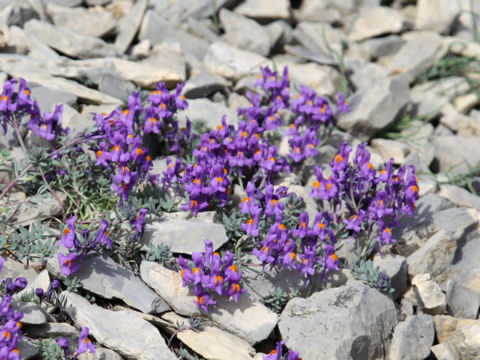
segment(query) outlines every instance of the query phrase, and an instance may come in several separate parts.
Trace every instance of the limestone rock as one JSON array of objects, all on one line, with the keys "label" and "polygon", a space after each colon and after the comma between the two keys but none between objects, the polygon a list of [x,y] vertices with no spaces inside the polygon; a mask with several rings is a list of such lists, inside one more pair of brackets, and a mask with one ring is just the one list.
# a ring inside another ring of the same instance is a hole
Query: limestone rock
[{"label": "limestone rock", "polygon": [[395,306],[392,300],[378,291],[362,284],[349,285],[318,292],[306,299],[294,298],[288,302],[280,317],[279,326],[280,332],[288,348],[297,350],[302,359],[312,360],[332,358],[353,359],[359,358],[368,359],[384,357],[387,344],[387,336],[392,330],[397,322]]},{"label": "limestone rock", "polygon": [[96,9],[88,9],[80,7],[72,8],[61,6],[52,3],[48,3],[46,9],[47,13],[55,25],[63,27],[82,35],[97,37],[102,37],[111,33],[116,27],[116,22],[112,15],[109,11]]},{"label": "limestone rock", "polygon": [[372,7],[361,10],[354,24],[350,34],[350,38],[355,41],[358,41],[389,33],[398,33],[404,28],[406,20],[405,16],[400,11],[387,7],[382,7]]},{"label": "limestone rock", "polygon": [[204,59],[205,68],[211,73],[220,75],[228,79],[238,79],[250,74],[255,74],[259,72],[259,67],[267,64],[268,60],[262,56],[248,51],[238,49],[223,42],[214,42],[208,49]]},{"label": "limestone rock", "polygon": [[[177,336],[179,340],[197,353],[207,359],[230,360],[251,360],[255,350],[245,341],[235,336],[230,333],[209,325],[205,325],[202,331],[197,332],[190,330],[180,331]],[[169,312],[162,315],[162,318],[173,323],[188,325],[188,319],[180,316],[173,312]]]},{"label": "limestone rock", "polygon": [[210,74],[206,72],[203,72],[190,78],[186,83],[184,88],[182,92],[184,96],[188,99],[192,99],[206,97],[217,91],[226,92],[227,90],[228,83],[223,77],[216,75]]},{"label": "limestone rock", "polygon": [[351,131],[353,135],[358,137],[362,140],[367,140],[378,131],[386,127],[392,123],[398,113],[409,100],[408,82],[405,76],[380,79],[376,84],[369,88],[357,91],[349,100],[351,112],[341,117],[339,121],[338,126],[342,129]]},{"label": "limestone rock", "polygon": [[149,40],[153,45],[160,44],[167,40],[176,42],[180,44],[183,51],[190,53],[199,59],[202,59],[206,54],[209,44],[207,41],[199,37],[193,35],[173,25],[168,22],[156,12],[152,10],[147,10],[144,16],[142,24],[139,30],[138,36],[139,40],[149,39]]},{"label": "limestone rock", "polygon": [[116,51],[114,47],[95,37],[82,35],[66,28],[57,26],[44,22],[36,20],[30,20],[25,26],[26,30],[36,33],[37,37],[54,49],[69,56],[76,58],[90,58],[114,56],[116,55]]},{"label": "limestone rock", "polygon": [[437,283],[433,281],[430,274],[419,274],[414,277],[412,281],[419,304],[423,311],[426,313],[439,315],[444,313],[446,309],[446,298],[442,291]]},{"label": "limestone rock", "polygon": [[[267,338],[276,325],[278,320],[276,314],[269,310],[262,304],[251,299],[247,293],[240,297],[238,302],[228,301],[224,298],[217,298],[217,305],[208,315],[211,320],[218,326],[236,335],[252,345]],[[200,310],[195,306],[196,298],[192,290],[182,287],[182,280],[179,273],[165,268],[155,262],[142,261],[140,269],[142,279],[150,286],[170,304],[176,313],[188,316],[201,314]]]},{"label": "limestone rock", "polygon": [[[84,289],[108,299],[121,299],[127,304],[145,313],[159,313],[164,312],[170,309],[168,305],[151,289],[142,282],[131,270],[124,268],[116,264],[109,256],[104,255],[84,259],[81,270],[74,274],[80,281]],[[62,276],[60,270],[57,257],[48,260],[48,267],[51,272],[60,277]]]},{"label": "limestone rock", "polygon": [[134,38],[142,21],[144,14],[148,4],[148,0],[138,0],[126,16],[125,16],[119,21],[117,29],[119,31],[115,40],[115,45],[122,53],[126,51],[128,47]]},{"label": "limestone rock", "polygon": [[163,338],[155,326],[146,321],[129,311],[113,311],[107,310],[95,305],[91,305],[88,301],[77,294],[66,291],[61,293],[66,301],[66,306],[71,309],[74,322],[80,326],[87,326],[92,336],[101,344],[117,352],[123,356],[129,358],[134,358],[140,360],[175,360],[176,357],[167,346]]},{"label": "limestone rock", "polygon": [[446,34],[448,34],[451,27],[455,19],[460,13],[461,9],[458,3],[447,0],[419,0],[417,4],[417,11],[415,25],[417,29],[424,30],[431,30]]},{"label": "limestone rock", "polygon": [[430,349],[433,343],[435,334],[434,329],[432,316],[424,314],[410,316],[404,321],[398,323],[394,330],[392,342],[390,349],[389,358],[391,360],[422,360],[428,357],[430,353]]},{"label": "limestone rock", "polygon": [[222,224],[201,221],[198,219],[175,219],[170,216],[162,221],[158,221],[147,225],[142,240],[143,247],[147,250],[149,245],[156,246],[163,244],[171,247],[172,252],[176,253],[189,254],[193,252],[201,252],[205,251],[205,240],[209,239],[213,242],[214,251],[228,241],[226,230]]},{"label": "limestone rock", "polygon": [[228,43],[239,48],[254,52],[264,56],[268,55],[270,51],[270,39],[265,29],[255,21],[230,11],[226,9],[222,9],[219,14],[220,20],[225,31],[225,36]]},{"label": "limestone rock", "polygon": [[242,15],[256,19],[266,20],[267,19],[288,19],[290,15],[290,8],[288,0],[247,0],[235,8],[235,13],[236,12]]},{"label": "limestone rock", "polygon": [[434,64],[439,57],[442,50],[442,39],[438,34],[427,32],[426,33],[414,34],[411,37],[393,57],[388,65],[390,72],[394,74],[399,73],[403,73],[407,74],[410,82],[413,82],[418,75],[419,75],[430,66]]}]

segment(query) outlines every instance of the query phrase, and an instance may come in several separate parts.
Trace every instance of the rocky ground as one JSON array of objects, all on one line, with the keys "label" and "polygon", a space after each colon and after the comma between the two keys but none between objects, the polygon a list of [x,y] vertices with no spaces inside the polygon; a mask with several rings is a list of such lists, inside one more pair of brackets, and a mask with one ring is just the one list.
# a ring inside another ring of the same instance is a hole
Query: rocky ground
[{"label": "rocky ground", "polygon": [[[79,359],[226,359],[260,359],[283,338],[286,348],[298,351],[302,359],[480,359],[480,322],[477,318],[480,305],[480,197],[480,123],[479,32],[480,0],[458,0],[290,0],[0,0],[0,84],[12,77],[26,79],[42,111],[52,111],[54,104],[64,103],[63,123],[76,132],[91,125],[91,113],[109,112],[124,103],[132,89],[154,89],[157,82],[164,81],[172,89],[177,83],[186,82],[183,92],[190,106],[179,118],[203,119],[210,128],[216,128],[225,113],[231,123],[238,123],[237,108],[249,106],[245,91],[252,90],[261,66],[288,67],[292,84],[306,84],[323,96],[335,96],[340,89],[347,97],[351,112],[340,119],[337,136],[354,146],[366,140],[376,167],[394,157],[397,165],[415,164],[421,196],[414,217],[404,219],[392,236],[398,241],[381,256],[375,256],[373,263],[390,275],[395,292],[389,297],[353,278],[347,269],[337,273],[322,290],[305,297],[293,297],[279,315],[262,303],[277,286],[290,293],[301,279],[283,270],[273,274],[246,272],[243,277],[250,294],[235,302],[221,303],[209,316],[203,331],[179,331],[173,346],[167,347],[170,336],[193,315],[202,316],[187,288],[181,288],[179,274],[154,262],[142,261],[139,276],[105,256],[89,260],[78,274],[82,288],[97,298],[95,304],[74,292],[66,292],[67,304],[74,309],[71,322],[56,322],[41,305],[19,302],[17,306],[24,311],[22,358],[42,358],[35,346],[39,339],[66,337],[75,343],[81,326],[88,326],[98,348],[95,355],[81,355]],[[182,213],[170,214],[168,220],[148,225],[144,243],[169,244],[176,255],[203,251],[203,240],[210,237],[216,249],[229,240],[224,227],[207,212],[193,219]],[[26,277],[30,287],[47,289],[52,278],[62,278],[56,256],[42,272],[8,258],[0,277]],[[11,224],[26,226],[55,217],[60,211],[54,198],[33,207],[24,202],[9,218]],[[293,190],[315,210],[316,203],[309,200],[311,179],[298,175]],[[20,158],[20,150],[11,132],[0,139],[0,146]],[[338,149],[326,144],[319,161],[330,162]],[[165,159],[156,158],[155,163],[160,171],[166,167]],[[338,253],[344,259],[349,253]]]}]

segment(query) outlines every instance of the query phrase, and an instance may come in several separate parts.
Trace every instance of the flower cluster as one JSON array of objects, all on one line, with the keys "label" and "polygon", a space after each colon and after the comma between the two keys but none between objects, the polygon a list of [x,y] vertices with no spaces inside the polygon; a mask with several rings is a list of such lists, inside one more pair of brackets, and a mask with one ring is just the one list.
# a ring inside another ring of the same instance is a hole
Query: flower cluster
[{"label": "flower cluster", "polygon": [[265,186],[264,193],[249,182],[247,186],[247,196],[241,200],[240,211],[249,216],[248,220],[241,225],[246,234],[257,238],[259,234],[259,227],[262,221],[267,225],[268,230],[264,237],[258,242],[260,248],[254,248],[253,253],[265,266],[269,264],[271,268],[279,264],[296,270],[307,276],[307,284],[316,271],[319,263],[323,267],[322,277],[328,271],[339,269],[339,257],[334,253],[335,247],[335,233],[331,227],[332,217],[326,212],[317,214],[312,227],[309,229],[309,214],[305,211],[300,214],[298,226],[294,228],[288,227],[283,223],[285,206],[282,200],[289,195],[286,187],[280,187],[275,190],[272,185]]},{"label": "flower cluster", "polygon": [[157,89],[148,96],[149,105],[143,107],[140,92],[132,92],[128,99],[127,110],[114,109],[110,114],[103,113],[95,114],[94,119],[99,130],[103,135],[103,139],[92,148],[96,152],[97,160],[97,165],[101,165],[109,169],[113,174],[113,188],[120,197],[120,203],[127,200],[129,194],[136,184],[146,180],[154,183],[158,178],[148,173],[152,166],[152,160],[146,148],[141,145],[143,136],[150,133],[159,134],[162,140],[166,141],[169,153],[178,153],[188,145],[193,140],[190,121],[187,120],[187,127],[179,130],[178,123],[173,117],[177,111],[186,109],[188,105],[181,93],[184,85],[177,85],[175,94],[171,94],[166,87],[165,83],[157,83]]},{"label": "flower cluster", "polygon": [[112,245],[109,232],[107,230],[109,224],[107,220],[103,219],[101,221],[99,229],[94,233],[89,229],[81,229],[79,237],[76,231],[76,216],[71,216],[67,222],[67,226],[63,231],[61,239],[57,242],[57,246],[63,245],[67,249],[69,250],[68,254],[58,253],[58,258],[61,268],[62,274],[67,276],[80,270],[82,260],[91,252],[101,244],[102,244],[111,249]]},{"label": "flower cluster", "polygon": [[[11,303],[13,294],[25,288],[27,282],[25,278],[18,278],[13,282],[11,278],[7,278],[2,284],[3,291],[0,306],[0,359],[13,360],[21,360],[18,347],[18,342],[22,337],[22,324],[20,321],[23,317],[23,312],[15,312]],[[3,266],[4,259],[0,257],[0,272]]]},{"label": "flower cluster", "polygon": [[171,94],[166,87],[165,83],[157,83],[157,89],[148,96],[149,106],[145,108],[144,112],[145,116],[145,121],[143,130],[144,134],[154,133],[159,135],[168,142],[168,150],[172,153],[179,153],[191,139],[191,126],[188,120],[186,128],[179,130],[179,126],[178,121],[173,118],[177,111],[187,109],[188,104],[183,95],[180,95],[185,84],[180,84],[176,86],[175,94]]},{"label": "flower cluster", "polygon": [[240,177],[260,171],[260,177],[269,179],[275,174],[289,167],[284,158],[277,158],[277,149],[265,142],[257,122],[241,122],[236,130],[234,126],[226,124],[226,116],[224,116],[221,123],[216,130],[202,135],[199,145],[193,152],[195,163],[185,165],[179,160],[168,159],[167,169],[164,173],[162,182],[168,186],[174,182],[180,183],[188,194],[189,201],[182,209],[191,211],[195,214],[210,207],[213,202],[217,202],[222,208],[227,202],[231,184],[230,176],[235,174]]},{"label": "flower cluster", "polygon": [[[272,350],[269,354],[263,356],[261,360],[283,360],[284,358],[283,356],[282,358],[283,352],[283,347],[285,343],[284,339],[276,344],[276,349]],[[301,358],[299,358],[299,353],[295,351],[289,350],[288,355],[285,359],[288,360],[301,360]]]},{"label": "flower cluster", "polygon": [[136,183],[145,180],[148,176],[148,172],[152,165],[152,159],[148,154],[148,150],[142,146],[142,142],[141,135],[138,128],[138,118],[141,112],[141,104],[140,93],[134,92],[130,96],[128,102],[128,108],[125,110],[116,109],[109,114],[104,113],[96,114],[94,118],[98,128],[103,135],[103,139],[92,148],[96,153],[97,160],[96,165],[101,165],[108,169],[114,174],[113,179],[113,188],[120,197],[120,202],[126,201],[130,192]]},{"label": "flower cluster", "polygon": [[197,298],[195,304],[206,312],[208,312],[208,306],[216,304],[216,301],[210,296],[213,291],[220,295],[231,297],[236,303],[240,295],[247,291],[239,285],[242,277],[242,273],[234,263],[234,256],[231,252],[227,251],[223,259],[218,252],[213,252],[213,243],[209,240],[205,240],[205,252],[201,253],[196,252],[192,253],[193,269],[187,260],[179,255],[179,264],[181,268],[181,275],[183,282],[183,286],[194,285],[194,293]]},{"label": "flower cluster", "polygon": [[[95,353],[95,347],[91,341],[88,337],[89,333],[89,328],[84,326],[81,330],[78,341],[78,346],[73,356],[73,360],[77,359],[79,355],[84,353],[88,350],[91,353]],[[62,337],[57,340],[57,343],[64,352],[64,360],[68,360],[69,341],[66,338]]]},{"label": "flower cluster", "polygon": [[391,228],[398,224],[398,219],[404,214],[412,215],[415,208],[415,203],[419,196],[419,191],[414,166],[402,166],[395,172],[393,168],[393,158],[388,162],[385,169],[377,172],[370,162],[370,155],[366,148],[366,144],[359,145],[350,164],[349,155],[352,149],[347,143],[343,143],[338,154],[330,164],[332,175],[325,177],[319,167],[314,168],[317,180],[312,184],[313,188],[311,194],[313,198],[327,200],[338,216],[345,208],[348,212],[348,217],[342,220],[346,229],[350,231],[354,237],[361,233],[376,233],[376,238],[379,244],[389,244],[395,241],[391,236]]},{"label": "flower cluster", "polygon": [[15,90],[17,81],[12,79],[5,82],[2,93],[0,96],[0,123],[4,130],[5,135],[9,124],[13,124],[15,126],[19,126],[22,119],[28,116],[29,120],[27,124],[28,128],[37,136],[41,137],[49,141],[55,140],[58,135],[69,133],[69,129],[62,128],[61,124],[61,120],[63,109],[62,105],[56,107],[54,113],[46,112],[43,117],[37,102],[32,100],[30,96],[31,94],[30,90],[26,85],[26,81],[20,77],[18,91]]}]

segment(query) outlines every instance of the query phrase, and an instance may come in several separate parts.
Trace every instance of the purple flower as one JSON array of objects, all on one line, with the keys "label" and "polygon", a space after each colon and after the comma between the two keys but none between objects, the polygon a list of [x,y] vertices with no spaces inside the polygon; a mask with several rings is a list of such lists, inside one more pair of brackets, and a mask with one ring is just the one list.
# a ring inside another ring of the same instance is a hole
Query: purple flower
[{"label": "purple flower", "polygon": [[67,249],[71,249],[74,245],[75,233],[75,226],[76,216],[72,215],[67,221],[67,226],[63,231],[62,235],[61,240],[57,242],[57,246],[64,245]]},{"label": "purple flower", "polygon": [[63,275],[67,276],[80,270],[81,266],[78,262],[80,260],[77,253],[76,252],[72,252],[67,255],[61,254],[63,253],[58,253],[58,259],[61,267],[61,271]]},{"label": "purple flower", "polygon": [[197,297],[196,301],[193,302],[201,309],[208,313],[208,306],[211,305],[216,305],[216,301],[210,297],[208,293],[203,290],[202,287],[197,285],[194,289],[195,296]]},{"label": "purple flower", "polygon": [[144,208],[142,208],[136,216],[134,221],[133,224],[133,225],[138,233],[143,233],[143,231],[145,224],[145,217],[148,210]]},{"label": "purple flower", "polygon": [[91,353],[95,353],[95,348],[93,344],[89,338],[88,339],[89,332],[89,328],[87,327],[83,327],[81,331],[79,336],[79,340],[77,349],[75,353],[74,359],[77,359],[78,355],[79,355],[86,352],[87,350]]},{"label": "purple flower", "polygon": [[337,106],[337,110],[336,114],[337,116],[350,112],[350,108],[349,108],[344,96],[341,92],[338,92],[337,97],[338,95]]}]

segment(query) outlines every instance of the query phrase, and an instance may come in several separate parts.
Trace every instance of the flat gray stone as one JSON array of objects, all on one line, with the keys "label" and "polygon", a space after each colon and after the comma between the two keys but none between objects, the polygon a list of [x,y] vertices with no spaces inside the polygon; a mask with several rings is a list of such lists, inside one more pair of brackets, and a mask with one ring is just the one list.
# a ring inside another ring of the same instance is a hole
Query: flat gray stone
[{"label": "flat gray stone", "polygon": [[209,47],[204,59],[204,64],[206,69],[211,73],[223,76],[224,78],[237,80],[245,76],[253,74],[258,74],[260,66],[266,66],[270,60],[258,54],[233,47],[223,42],[215,42]]},{"label": "flat gray stone", "polygon": [[348,39],[344,32],[338,29],[334,28],[330,25],[325,23],[301,22],[295,28],[292,34],[294,39],[303,46],[311,50],[321,51],[324,55],[337,59],[330,49],[332,49],[339,53],[342,51],[342,42],[348,42]]},{"label": "flat gray stone", "polygon": [[[229,360],[233,359],[238,360],[251,360],[253,355],[255,354],[255,350],[245,341],[228,332],[213,326],[205,325],[202,331],[185,330],[178,333],[177,338],[191,349],[202,356],[207,359]],[[178,315],[173,312],[169,312],[162,315],[162,318],[175,324],[181,324],[185,326],[189,325],[187,319]]]},{"label": "flat gray stone", "polygon": [[225,31],[225,37],[228,43],[236,47],[257,53],[264,56],[268,55],[270,51],[270,39],[265,29],[255,21],[225,9],[221,9],[219,16],[220,21]]},{"label": "flat gray stone", "polygon": [[193,99],[206,97],[217,91],[227,92],[228,83],[223,77],[205,72],[202,72],[190,78],[186,83],[184,88],[182,92],[184,96],[188,99]]},{"label": "flat gray stone", "polygon": [[299,46],[285,45],[285,50],[290,54],[319,64],[326,65],[337,65],[338,61],[332,56],[327,54],[320,50],[313,50],[309,48],[303,46]]},{"label": "flat gray stone", "polygon": [[[461,278],[447,280],[446,291],[446,297],[448,308],[448,313],[456,318],[471,319],[476,319],[480,305],[480,287],[473,289],[463,282]],[[478,282],[474,285],[478,286]],[[478,276],[478,270],[477,272],[477,278]]]},{"label": "flat gray stone", "polygon": [[130,11],[119,21],[117,29],[118,33],[114,45],[123,53],[127,50],[130,44],[134,38],[138,30],[143,18],[146,9],[148,4],[148,0],[138,0]]},{"label": "flat gray stone", "polygon": [[345,20],[340,9],[337,8],[334,3],[330,2],[326,0],[306,0],[301,2],[301,6],[298,10],[294,10],[294,17],[298,22],[303,21],[321,22],[328,23],[335,23],[342,22]]},{"label": "flat gray stone", "polygon": [[[142,282],[140,278],[136,277],[132,271],[122,267],[114,262],[110,257],[104,256],[87,258],[82,262],[82,268],[74,275],[81,281],[82,287],[91,292],[108,299],[116,298],[123,301],[134,308],[146,313],[159,313],[167,311],[170,309],[163,299],[158,296],[155,292]],[[63,277],[61,273],[57,258],[56,256],[48,261],[48,265],[49,271],[53,273],[58,277]]]},{"label": "flat gray stone", "polygon": [[60,295],[63,295],[66,301],[66,307],[71,309],[74,321],[79,327],[87,326],[91,335],[101,344],[117,352],[124,357],[142,360],[176,360],[176,357],[167,346],[164,339],[155,326],[146,321],[129,311],[124,310],[120,311],[114,311],[106,310],[95,305],[91,305],[88,301],[77,294],[65,291]]},{"label": "flat gray stone", "polygon": [[39,325],[47,323],[47,316],[45,312],[41,307],[41,306],[35,303],[31,302],[23,302],[21,301],[17,302],[13,301],[12,304],[15,311],[17,312],[21,311],[23,313],[23,317],[21,320],[22,323],[32,325]]},{"label": "flat gray stone", "polygon": [[392,331],[397,322],[395,305],[391,299],[377,290],[362,284],[348,285],[316,292],[307,299],[295,298],[288,302],[280,317],[279,326],[280,333],[288,348],[297,350],[301,358],[305,360],[330,359],[363,359],[384,358],[389,335]]},{"label": "flat gray stone", "polygon": [[130,81],[126,80],[119,76],[115,75],[111,73],[105,73],[100,76],[99,82],[99,91],[107,94],[119,99],[127,99],[130,94],[135,90],[135,85]]},{"label": "flat gray stone", "polygon": [[237,126],[239,122],[238,116],[236,111],[228,108],[225,105],[211,101],[207,99],[193,99],[188,101],[189,107],[185,110],[179,113],[178,116],[179,124],[183,126],[185,125],[187,116],[192,121],[199,120],[203,121],[208,128],[212,129],[217,129],[217,126],[221,125],[223,115],[227,115],[227,124],[232,124]]},{"label": "flat gray stone", "polygon": [[402,12],[389,7],[378,6],[378,7],[363,8],[357,16],[350,33],[350,39],[354,41],[359,41],[385,34],[396,33],[402,31],[405,26],[406,18]]},{"label": "flat gray stone", "polygon": [[355,70],[350,79],[357,89],[370,87],[372,86],[381,79],[388,77],[388,70],[383,66],[379,64],[375,63],[368,63],[364,66],[362,66]]},{"label": "flat gray stone", "polygon": [[292,41],[293,36],[292,35],[292,28],[286,21],[282,20],[277,20],[265,26],[263,26],[269,38],[270,44],[270,48],[273,49],[278,48],[282,48]]},{"label": "flat gray stone", "polygon": [[438,34],[431,32],[424,32],[426,33],[413,34],[402,47],[393,57],[389,63],[388,68],[391,73],[403,73],[407,74],[410,82],[412,82],[425,70],[436,62],[440,56],[442,50],[442,38]]},{"label": "flat gray stone", "polygon": [[480,160],[480,136],[463,137],[457,136],[450,136],[439,136],[433,137],[432,141],[435,151],[435,156],[438,161],[439,170],[444,173],[448,171],[452,176],[466,174],[468,173],[471,167],[475,167]]},{"label": "flat gray stone", "polygon": [[[60,205],[55,197],[48,192],[47,195],[43,197],[38,196],[32,197],[28,201],[20,203],[20,204],[10,208],[7,216],[8,218],[8,224],[15,225],[20,225],[27,227],[31,224],[48,218],[56,216],[61,214],[61,209]],[[57,191],[57,194],[61,200],[66,196]],[[32,200],[38,201],[35,204]]]},{"label": "flat gray stone", "polygon": [[114,56],[116,55],[116,51],[113,46],[95,37],[82,35],[66,28],[57,26],[44,22],[36,20],[31,20],[25,24],[25,30],[35,32],[38,38],[52,48],[62,53],[75,58],[90,58]]},{"label": "flat gray stone", "polygon": [[31,19],[38,18],[38,14],[28,3],[11,1],[6,7],[3,7],[0,13],[0,24],[6,26],[7,28],[14,26],[23,27],[24,23],[25,23]]},{"label": "flat gray stone", "polygon": [[123,360],[123,359],[119,354],[112,350],[105,348],[100,347],[96,347],[95,349],[95,353],[92,353],[86,352],[78,356],[78,360]]},{"label": "flat gray stone", "polygon": [[126,80],[128,80],[143,88],[147,88],[152,89],[156,88],[156,83],[161,82],[165,82],[168,87],[173,87],[178,83],[185,81],[185,74],[184,70],[181,72],[171,67],[154,66],[149,64],[144,64],[137,62],[130,61],[118,58],[112,59],[114,69]]},{"label": "flat gray stone", "polygon": [[446,34],[448,34],[452,26],[454,21],[461,11],[461,7],[458,2],[454,2],[447,0],[419,0],[417,4],[417,10],[415,20],[415,27],[420,30],[430,30]]},{"label": "flat gray stone", "polygon": [[288,64],[289,75],[291,79],[292,86],[303,84],[304,85],[308,86],[323,96],[331,96],[337,93],[340,83],[340,75],[337,70],[329,66],[316,64],[317,63],[308,63],[304,64]]},{"label": "flat gray stone", "polygon": [[352,97],[348,99],[351,111],[339,119],[338,125],[341,129],[350,131],[353,135],[358,137],[363,141],[367,140],[378,131],[392,124],[396,116],[409,100],[409,96],[408,79],[404,76],[396,76],[396,77],[381,79],[376,84],[369,88],[358,90]]},{"label": "flat gray stone", "polygon": [[389,354],[389,360],[422,360],[426,358],[430,355],[430,349],[433,344],[435,334],[432,316],[424,314],[420,314],[407,317],[407,319],[397,324],[395,328]]},{"label": "flat gray stone", "polygon": [[448,199],[457,205],[457,206],[474,208],[480,211],[480,198],[474,194],[458,186],[447,184],[442,184],[438,193],[439,195],[444,197]]},{"label": "flat gray stone", "polygon": [[40,109],[43,113],[47,111],[50,112],[54,111],[56,105],[65,104],[72,105],[76,104],[77,100],[77,96],[74,94],[63,89],[58,87],[46,86],[36,86],[31,88],[31,98],[35,99],[38,103]]},{"label": "flat gray stone", "polygon": [[443,279],[445,270],[453,262],[457,248],[459,239],[449,232],[442,229],[429,238],[422,246],[407,258],[409,274],[413,276],[418,274],[422,274],[428,272],[437,280]]},{"label": "flat gray stone", "polygon": [[205,240],[211,240],[215,251],[229,240],[228,239],[224,225],[210,222],[201,222],[197,220],[189,220],[166,218],[166,219],[147,224],[141,241],[143,249],[148,249],[149,245],[156,246],[163,244],[171,247],[171,251],[175,253],[190,254],[193,252],[201,252],[205,251]]},{"label": "flat gray stone", "polygon": [[174,26],[166,21],[166,20],[153,10],[147,10],[144,16],[142,24],[140,28],[138,36],[139,40],[149,39],[153,45],[162,43],[167,40],[172,40],[180,44],[183,51],[190,53],[199,59],[202,59],[206,54],[209,44],[207,41],[199,37],[192,35],[181,29]]},{"label": "flat gray stone", "polygon": [[17,346],[20,352],[21,359],[27,360],[33,357],[38,354],[39,351],[35,345],[31,342],[25,339],[19,341]]},{"label": "flat gray stone", "polygon": [[[277,315],[268,309],[260,302],[252,300],[247,294],[243,294],[237,302],[232,301],[228,302],[224,297],[220,298],[216,297],[217,305],[209,311],[208,317],[218,326],[230,332],[241,338],[251,345],[263,340],[268,337],[277,323]],[[182,286],[182,280],[179,273],[168,269],[155,262],[142,261],[140,271],[142,279],[167,301],[178,314],[188,316],[201,314],[200,310],[195,306],[196,298],[192,290]]]},{"label": "flat gray stone", "polygon": [[[224,6],[227,0],[216,0],[213,4],[211,0],[186,0],[182,1],[177,1],[173,2],[169,1],[164,1],[164,4],[156,7],[156,11],[166,19],[170,19],[174,22],[180,24],[191,18],[202,19],[210,18]],[[157,0],[156,3],[159,5]]]},{"label": "flat gray stone", "polygon": [[364,41],[361,45],[362,49],[366,52],[370,59],[377,59],[386,56],[392,55],[396,53],[402,46],[406,42],[398,35],[395,34],[391,35],[382,37],[369,39]]},{"label": "flat gray stone", "polygon": [[412,280],[412,284],[414,287],[414,291],[419,305],[423,312],[434,315],[441,315],[445,313],[447,304],[445,295],[442,291],[439,285],[434,281],[432,279],[431,275],[427,273],[416,275]]},{"label": "flat gray stone", "polygon": [[67,323],[46,323],[39,325],[31,325],[25,324],[24,329],[29,336],[36,339],[43,339],[65,337],[72,344],[78,343],[78,332],[76,328],[71,325]]},{"label": "flat gray stone", "polygon": [[381,156],[384,162],[388,162],[392,158],[394,159],[394,163],[398,165],[404,164],[406,158],[410,152],[409,146],[404,142],[395,140],[385,139],[377,138],[379,139],[372,139],[371,144],[372,148]]},{"label": "flat gray stone", "polygon": [[186,79],[186,71],[187,73],[185,54],[179,43],[172,41],[166,41],[161,44],[158,44],[153,47],[149,56],[139,62],[140,64],[152,67],[161,68],[165,72],[170,72],[177,75],[184,80]]},{"label": "flat gray stone", "polygon": [[240,14],[251,18],[263,20],[268,19],[282,19],[287,20],[290,16],[290,5],[288,0],[247,0],[237,7],[236,7],[234,11]]},{"label": "flat gray stone", "polygon": [[407,289],[407,267],[407,260],[403,256],[391,254],[387,254],[383,257],[379,255],[374,257],[373,261],[374,267],[378,266],[381,271],[385,271],[387,275],[391,278],[391,287],[396,290],[392,295],[393,299],[398,299]]},{"label": "flat gray stone", "polygon": [[17,277],[22,277],[26,278],[27,282],[29,283],[35,279],[37,275],[37,271],[36,270],[8,257],[4,257],[5,261],[1,272],[0,273],[0,281],[2,281],[9,277],[14,281]]},{"label": "flat gray stone", "polygon": [[50,0],[50,2],[56,4],[68,7],[76,7],[81,5],[83,0]]},{"label": "flat gray stone", "polygon": [[46,11],[48,15],[52,20],[55,25],[63,27],[82,35],[97,37],[102,37],[110,34],[115,30],[117,23],[111,12],[105,10],[93,9],[89,9],[81,7],[71,8],[49,3],[46,7]]}]

